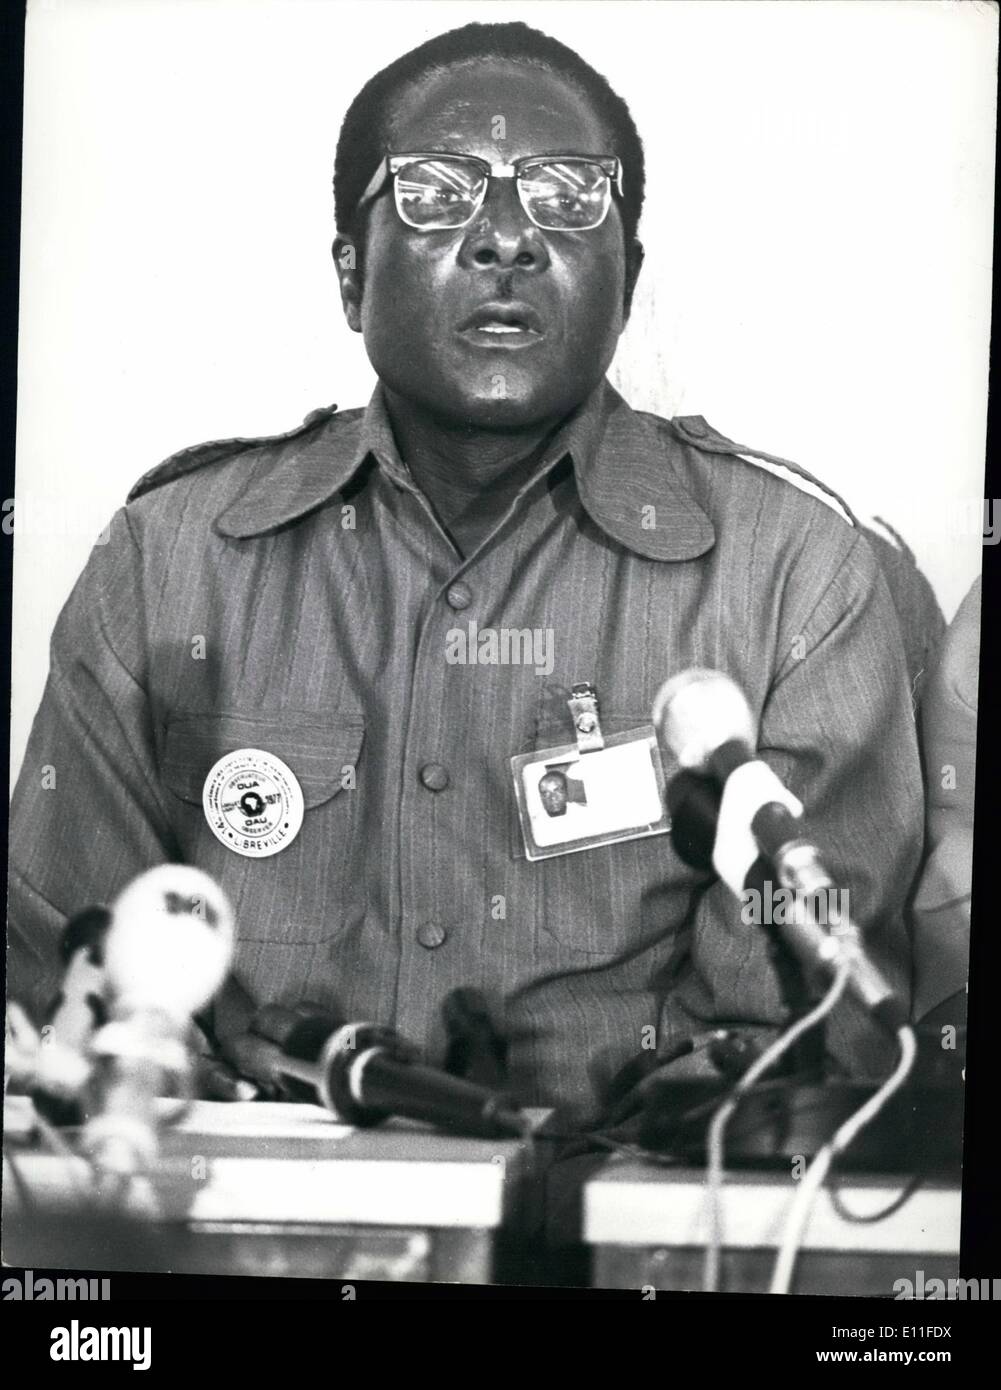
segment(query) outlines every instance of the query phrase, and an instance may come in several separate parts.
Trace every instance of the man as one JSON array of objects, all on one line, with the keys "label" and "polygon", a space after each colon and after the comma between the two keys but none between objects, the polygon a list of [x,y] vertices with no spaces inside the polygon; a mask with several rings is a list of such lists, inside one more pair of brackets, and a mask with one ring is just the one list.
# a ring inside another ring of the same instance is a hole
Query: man
[{"label": "man", "polygon": [[966,983],[969,969],[981,607],[981,581],[979,575],[962,601],[938,652],[923,698],[920,719],[926,783],[927,830],[925,859],[913,905],[914,1018],[927,1024],[966,1023]]},{"label": "man", "polygon": [[569,804],[586,805],[587,801],[585,789],[579,777],[571,777],[560,767],[556,767],[541,776],[538,786],[539,798],[546,814],[552,817],[565,815]]},{"label": "man", "polygon": [[[593,1114],[620,1066],[643,1048],[666,1048],[714,1023],[774,1034],[785,1012],[767,942],[717,880],[680,863],[648,803],[663,794],[642,731],[661,682],[695,664],[724,670],[740,683],[760,724],[761,752],[808,808],[878,960],[907,993],[909,962],[900,909],[921,849],[921,786],[900,636],[881,572],[859,529],[795,487],[746,461],[700,419],[672,423],[632,412],[605,382],[644,255],[636,236],[644,179],[642,147],[626,105],[575,53],[520,24],[472,25],[432,40],[371,79],[346,115],[336,155],[337,267],[347,323],[362,336],[380,383],[366,411],[325,412],[287,436],[186,450],[143,479],[89,563],[55,629],[51,674],[14,800],[11,872],[11,993],[39,1007],[55,984],[58,934],[67,917],[160,860],[192,861],[213,875],[232,899],[239,926],[233,981],[214,1006],[214,1034],[224,1047],[261,1004],[309,1001],[389,1024],[440,1057],[443,1001],[459,986],[481,989],[507,1039],[511,1084],[521,1099]],[[619,737],[636,745],[615,763],[645,776],[643,824],[533,857],[519,821],[513,759],[557,750],[596,759]],[[831,1021],[827,1040],[835,1063],[864,1076],[886,1065],[885,1042],[846,1001]],[[541,666],[479,647],[483,636],[516,630],[544,635],[552,659]],[[591,684],[591,724],[570,715],[579,684]],[[454,660],[456,629],[469,633],[466,661]]]}]

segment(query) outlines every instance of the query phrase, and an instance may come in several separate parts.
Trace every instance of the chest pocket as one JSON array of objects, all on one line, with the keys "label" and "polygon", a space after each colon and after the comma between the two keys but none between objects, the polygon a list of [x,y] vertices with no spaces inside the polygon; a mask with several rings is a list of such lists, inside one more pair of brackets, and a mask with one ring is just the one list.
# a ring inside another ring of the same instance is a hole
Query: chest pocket
[{"label": "chest pocket", "polygon": [[[536,948],[542,956],[557,949],[564,955],[612,959],[659,937],[683,915],[694,877],[674,853],[669,834],[660,834],[606,844],[531,862],[527,860],[515,806],[510,828],[512,857],[524,860],[535,889]],[[573,738],[568,719],[543,729],[519,751],[527,752],[567,745]],[[635,730],[651,722],[649,712],[633,715],[602,715],[601,723],[605,736]],[[662,748],[661,755],[666,784],[679,769],[673,755]]]},{"label": "chest pocket", "polygon": [[[331,940],[341,932],[364,902],[365,866],[359,861],[360,763],[364,739],[364,723],[359,711],[341,714],[180,714],[169,719],[160,763],[163,783],[171,794],[175,831],[185,859],[210,873],[229,896],[235,910],[238,940],[304,945]],[[257,748],[278,758],[290,768],[301,788],[305,807],[302,826],[294,842],[270,857],[255,859],[233,852],[218,840],[207,823],[201,801],[208,772],[221,757],[244,748]]]}]

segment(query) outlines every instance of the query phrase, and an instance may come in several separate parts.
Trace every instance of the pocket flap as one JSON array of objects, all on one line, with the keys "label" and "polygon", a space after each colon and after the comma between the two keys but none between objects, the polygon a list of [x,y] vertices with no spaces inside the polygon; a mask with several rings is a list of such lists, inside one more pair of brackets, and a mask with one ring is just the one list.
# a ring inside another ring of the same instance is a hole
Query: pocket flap
[{"label": "pocket flap", "polygon": [[360,714],[322,716],[297,714],[249,715],[223,713],[174,715],[167,726],[161,771],[165,784],[178,798],[201,805],[204,784],[212,767],[222,757],[243,748],[255,748],[274,755],[290,768],[300,785],[307,810],[322,804],[343,789],[345,769],[357,765],[364,737],[364,722]]}]

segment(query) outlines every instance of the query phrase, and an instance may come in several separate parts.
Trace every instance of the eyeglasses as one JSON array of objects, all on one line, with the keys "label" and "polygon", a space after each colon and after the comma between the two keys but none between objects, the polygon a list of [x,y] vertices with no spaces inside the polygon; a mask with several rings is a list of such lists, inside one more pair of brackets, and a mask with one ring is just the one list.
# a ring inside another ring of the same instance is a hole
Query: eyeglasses
[{"label": "eyeglasses", "polygon": [[490,178],[514,178],[522,208],[536,226],[546,230],[577,231],[597,229],[607,217],[613,187],[622,196],[622,170],[619,158],[569,155],[534,156],[507,163],[494,164],[474,156],[438,153],[386,155],[359,201],[359,209],[379,195],[389,177],[393,177],[396,209],[403,222],[417,230],[430,231],[462,228],[469,224],[483,206]]}]

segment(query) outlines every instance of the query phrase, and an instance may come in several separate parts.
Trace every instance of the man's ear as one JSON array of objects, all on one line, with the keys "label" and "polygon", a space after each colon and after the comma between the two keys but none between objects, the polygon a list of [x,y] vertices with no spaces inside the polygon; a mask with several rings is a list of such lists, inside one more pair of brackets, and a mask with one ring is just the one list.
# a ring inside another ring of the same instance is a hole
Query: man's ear
[{"label": "man's ear", "polygon": [[362,281],[358,250],[352,238],[345,236],[337,235],[332,246],[332,253],[338,275],[343,311],[349,327],[356,332],[362,332],[361,317]]},{"label": "man's ear", "polygon": [[634,292],[644,260],[645,254],[643,244],[635,237],[627,249],[626,258],[626,270],[624,300],[624,317],[627,322],[630,314]]}]

